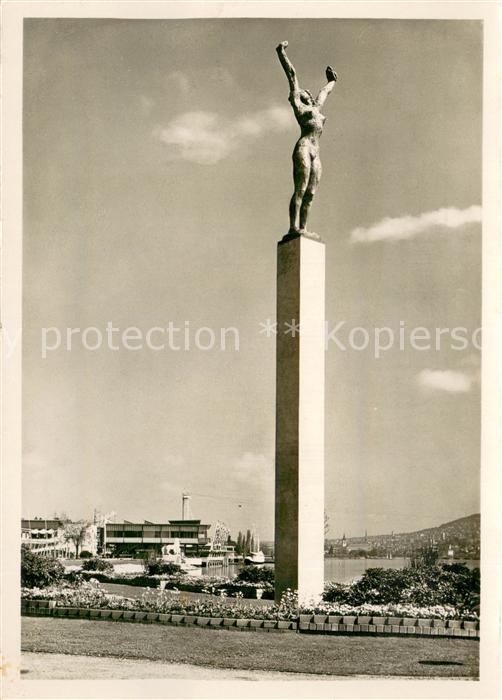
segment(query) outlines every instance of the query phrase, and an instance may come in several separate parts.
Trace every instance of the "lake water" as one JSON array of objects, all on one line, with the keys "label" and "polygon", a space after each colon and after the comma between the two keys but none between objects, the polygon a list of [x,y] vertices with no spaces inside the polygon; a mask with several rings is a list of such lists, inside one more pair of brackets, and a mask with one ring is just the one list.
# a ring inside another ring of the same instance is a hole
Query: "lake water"
[{"label": "lake water", "polygon": [[[336,581],[342,583],[347,583],[361,576],[367,568],[385,568],[400,569],[405,567],[409,560],[405,558],[385,559],[348,559],[326,558],[324,562],[324,575],[325,581]],[[237,574],[241,567],[235,565],[231,565],[226,567],[220,567],[202,568],[201,571],[202,576],[226,576],[231,577]],[[273,564],[266,564],[263,566],[273,568]]]},{"label": "lake water", "polygon": [[[326,558],[324,561],[324,577],[325,581],[335,581],[341,583],[348,583],[360,577],[368,568],[402,569],[409,565],[409,558],[398,557],[393,559],[381,558],[362,559],[336,558]],[[238,573],[241,567],[233,565],[232,566],[222,567],[201,568],[201,576],[225,576],[232,577]],[[479,567],[479,561],[462,561],[470,568]],[[266,564],[264,566],[273,568],[273,564]]]},{"label": "lake water", "polygon": [[[367,559],[329,558],[324,559],[324,581],[335,581],[341,583],[348,583],[358,578],[369,568],[402,569],[410,563],[408,558],[401,557],[392,559],[382,558]],[[223,576],[231,578],[235,576],[242,567],[238,565],[230,565],[225,567],[221,566],[197,568],[190,572],[191,575],[204,577],[209,576]],[[122,562],[115,560],[113,563],[116,574],[130,574],[134,573],[140,575],[144,573],[144,568],[141,562],[131,560],[127,562]],[[65,565],[66,571],[80,569],[80,564],[73,562]],[[479,561],[462,561],[470,568],[479,567]],[[262,566],[273,568],[274,564],[266,564]]]}]

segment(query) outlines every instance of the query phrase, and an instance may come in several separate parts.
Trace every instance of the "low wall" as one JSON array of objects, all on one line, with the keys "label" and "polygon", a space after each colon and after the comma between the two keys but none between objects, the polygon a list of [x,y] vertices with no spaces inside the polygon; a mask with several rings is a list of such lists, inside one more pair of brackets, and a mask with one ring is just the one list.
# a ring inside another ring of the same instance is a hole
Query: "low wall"
[{"label": "low wall", "polygon": [[27,616],[47,616],[61,618],[101,620],[205,627],[215,629],[222,628],[235,631],[294,632],[317,634],[405,635],[447,637],[459,637],[475,639],[480,638],[479,623],[474,621],[421,619],[409,618],[365,616],[302,615],[295,621],[291,621],[209,617],[179,614],[70,607],[57,607],[54,601],[32,600],[21,600],[21,614]]},{"label": "low wall", "polygon": [[432,636],[448,636],[474,638],[480,638],[479,623],[475,621],[406,618],[398,617],[315,615],[299,615],[298,625],[301,632],[320,633],[347,633],[370,634],[398,634]]}]

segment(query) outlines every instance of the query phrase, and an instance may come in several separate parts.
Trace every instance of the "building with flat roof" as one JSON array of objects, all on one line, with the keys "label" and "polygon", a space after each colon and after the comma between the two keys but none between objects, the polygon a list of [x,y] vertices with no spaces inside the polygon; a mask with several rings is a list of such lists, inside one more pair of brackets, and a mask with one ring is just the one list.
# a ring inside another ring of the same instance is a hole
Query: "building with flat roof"
[{"label": "building with flat roof", "polygon": [[48,519],[37,518],[33,519],[21,519],[21,543],[27,546],[35,553],[43,556],[57,558],[66,558],[70,556],[72,545],[64,538],[64,525],[62,521],[58,519]]},{"label": "building with flat roof", "polygon": [[[47,519],[39,518],[21,520],[21,543],[27,546],[34,552],[44,556],[58,558],[68,558],[75,557],[77,553],[77,547],[71,537],[67,537],[65,526],[72,525],[71,521],[64,521],[58,518]],[[85,550],[94,555],[97,551],[97,545],[98,527],[92,523],[87,523],[81,540],[78,547],[79,553]]]},{"label": "building with flat roof", "polygon": [[165,523],[155,523],[147,521],[140,523],[134,523],[126,521],[119,523],[109,522],[99,529],[99,546],[103,554],[114,556],[142,556],[151,552],[161,554],[162,546],[174,544],[175,540],[179,540],[182,553],[186,556],[199,556],[210,543],[210,539],[208,535],[210,524],[202,524],[200,520],[170,520]]}]

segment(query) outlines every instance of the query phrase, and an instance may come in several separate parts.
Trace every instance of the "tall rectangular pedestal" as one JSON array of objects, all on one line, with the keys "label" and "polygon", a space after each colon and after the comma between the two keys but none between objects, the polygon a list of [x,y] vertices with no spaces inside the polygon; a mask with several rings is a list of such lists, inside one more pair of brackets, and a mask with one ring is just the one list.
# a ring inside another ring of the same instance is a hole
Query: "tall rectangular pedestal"
[{"label": "tall rectangular pedestal", "polygon": [[275,596],[277,601],[287,588],[298,590],[300,602],[319,599],[324,587],[324,371],[325,349],[325,247],[322,242],[301,236],[278,243],[277,288],[276,416],[276,490],[275,513]]}]

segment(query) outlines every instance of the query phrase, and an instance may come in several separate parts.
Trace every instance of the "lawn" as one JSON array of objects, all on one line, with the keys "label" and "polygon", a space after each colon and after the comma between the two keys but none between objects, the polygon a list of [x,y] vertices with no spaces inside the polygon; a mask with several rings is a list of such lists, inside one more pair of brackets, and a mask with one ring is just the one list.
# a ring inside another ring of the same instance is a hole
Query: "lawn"
[{"label": "lawn", "polygon": [[214,668],[278,671],[298,673],[332,674],[338,676],[364,675],[477,678],[479,671],[479,644],[475,640],[442,638],[382,637],[310,635],[304,634],[246,632],[101,621],[23,617],[22,622],[22,651],[43,652],[164,661],[168,663],[183,663]]}]

